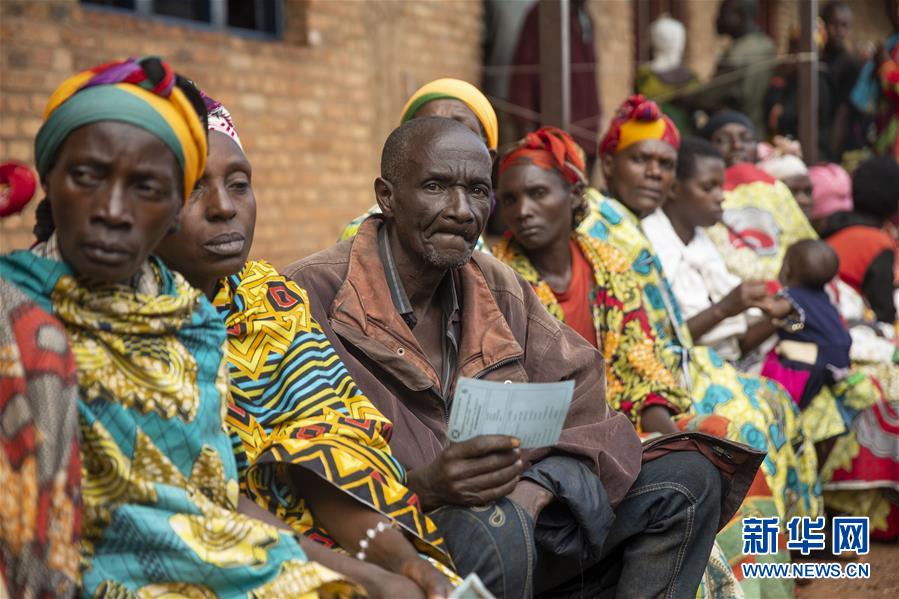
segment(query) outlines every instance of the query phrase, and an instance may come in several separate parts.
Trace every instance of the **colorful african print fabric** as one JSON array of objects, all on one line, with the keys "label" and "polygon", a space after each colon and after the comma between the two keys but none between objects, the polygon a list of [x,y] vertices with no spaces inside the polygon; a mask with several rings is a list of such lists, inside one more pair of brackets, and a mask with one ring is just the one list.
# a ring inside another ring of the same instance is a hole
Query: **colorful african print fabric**
[{"label": "colorful african print fabric", "polygon": [[645,308],[654,333],[664,346],[663,359],[670,372],[681,374],[685,385],[693,398],[692,413],[699,415],[717,414],[729,420],[726,437],[768,452],[762,467],[781,518],[820,514],[822,509],[815,451],[800,424],[798,410],[784,389],[772,381],[760,377],[741,374],[709,348],[694,345],[678,304],[650,242],[643,234],[638,219],[617,201],[604,197],[594,189],[586,191],[590,211],[577,231],[612,244],[624,254],[641,288]]},{"label": "colorful african print fabric", "polygon": [[853,422],[851,431],[837,440],[822,470],[825,491],[824,495],[828,508],[853,516],[869,516],[872,539],[887,540],[899,539],[899,399],[879,401],[861,412]]},{"label": "colorful african print fabric", "polygon": [[[574,237],[593,268],[596,283],[595,296],[591,298],[596,329],[606,364],[608,399],[610,405],[628,415],[635,425],[639,427],[639,413],[648,405],[664,405],[681,416],[676,421],[679,428],[727,437],[730,425],[727,419],[716,415],[691,415],[692,402],[675,377],[665,364],[664,348],[653,333],[639,284],[622,252],[607,243],[577,232]],[[699,597],[743,597],[742,589],[734,589],[734,580],[742,578],[741,563],[749,560],[741,554],[740,538],[743,518],[760,514],[775,516],[778,510],[763,473],[760,469],[751,488],[735,517],[719,532],[715,547],[698,593]],[[495,256],[509,265],[533,286],[539,299],[555,317],[564,321],[564,315],[552,291],[514,241],[506,239],[493,248]],[[792,581],[762,582],[766,596],[792,597]],[[772,556],[763,556],[763,560],[786,562],[790,559],[785,549]]]},{"label": "colorful african print fabric", "polygon": [[79,578],[78,538],[80,534],[81,512],[80,480],[81,472],[77,430],[77,384],[74,360],[62,325],[7,281],[0,277],[0,579],[5,582],[6,597],[64,597],[74,595]]},{"label": "colorful african print fabric", "polygon": [[[381,213],[380,207],[376,204],[363,214],[355,218],[347,224],[341,233],[338,241],[343,241],[355,237],[362,223],[370,216]],[[482,235],[478,240],[475,246],[476,250],[489,254],[490,250]]]},{"label": "colorful african print fabric", "polygon": [[[743,555],[743,522],[745,518],[776,517],[780,515],[772,492],[767,483],[765,473],[759,469],[737,513],[716,535],[716,545],[720,550],[733,578],[739,581],[740,597],[794,599],[794,582],[789,579],[744,578],[742,568],[743,563],[790,563],[790,555],[786,548],[787,537],[783,529],[778,534],[778,552],[768,555]],[[725,418],[713,414],[703,415],[688,415],[680,418],[675,422],[680,430],[701,432],[725,438],[732,434],[730,422]],[[709,597],[729,596],[728,576],[716,567],[718,559],[713,551],[703,581]]]},{"label": "colorful african print fabric", "polygon": [[88,596],[138,597],[170,594],[198,597],[336,596],[356,592],[335,573],[307,559],[296,538],[238,512],[238,471],[224,422],[228,374],[224,357],[225,331],[213,307],[181,277],[153,258],[151,263],[161,290],[157,295],[144,295],[127,285],[87,283],[76,278],[66,263],[19,251],[0,258],[0,276],[12,281],[44,308],[52,311],[66,326],[77,364],[84,514],[81,548],[83,593]]},{"label": "colorful african print fabric", "polygon": [[729,271],[744,280],[777,280],[784,256],[789,246],[802,239],[817,239],[817,235],[787,187],[751,164],[745,163],[729,167],[726,172],[724,190],[725,195],[723,222],[707,229],[706,233],[718,249]]},{"label": "colorful african print fabric", "polygon": [[[595,284],[590,300],[596,335],[606,364],[607,400],[616,409],[627,415],[637,427],[641,410],[650,405],[663,405],[675,413],[688,413],[691,403],[689,397],[663,363],[662,354],[663,349],[653,334],[638,285],[623,254],[611,245],[582,234],[574,234],[574,240],[592,267]],[[554,293],[516,242],[508,237],[493,247],[495,257],[510,266],[532,286],[541,302],[553,316],[564,322],[564,314]]]},{"label": "colorful african print fabric", "polygon": [[213,302],[225,322],[228,335],[227,348],[231,396],[227,420],[232,433],[242,491],[303,534],[332,547],[335,543],[318,524],[290,484],[290,470],[297,465],[319,475],[371,508],[396,521],[417,540],[420,550],[450,565],[435,524],[421,512],[417,496],[404,486],[405,471],[391,454],[388,444],[393,425],[362,395],[317,322],[312,317],[306,292],[266,263],[251,261],[238,273],[223,281]]}]

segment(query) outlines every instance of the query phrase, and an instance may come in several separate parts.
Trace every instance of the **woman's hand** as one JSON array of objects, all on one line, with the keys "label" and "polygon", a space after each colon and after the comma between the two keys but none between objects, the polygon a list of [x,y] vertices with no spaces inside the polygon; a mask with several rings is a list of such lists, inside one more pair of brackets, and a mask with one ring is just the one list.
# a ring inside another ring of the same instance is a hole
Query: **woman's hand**
[{"label": "woman's hand", "polygon": [[[420,591],[424,591],[427,599],[446,599],[452,594],[453,586],[447,578],[425,559],[420,558],[416,558],[405,563],[401,570],[402,574],[409,580],[414,582],[418,587]],[[396,597],[405,596],[397,594]]]},{"label": "woman's hand", "polygon": [[727,294],[717,305],[723,315],[727,317],[735,316],[740,314],[751,307],[760,307],[768,295],[767,286],[763,281],[744,281]]},{"label": "woman's hand", "polygon": [[430,599],[420,587],[411,579],[373,566],[377,571],[360,583],[371,599],[392,599],[397,598]]}]

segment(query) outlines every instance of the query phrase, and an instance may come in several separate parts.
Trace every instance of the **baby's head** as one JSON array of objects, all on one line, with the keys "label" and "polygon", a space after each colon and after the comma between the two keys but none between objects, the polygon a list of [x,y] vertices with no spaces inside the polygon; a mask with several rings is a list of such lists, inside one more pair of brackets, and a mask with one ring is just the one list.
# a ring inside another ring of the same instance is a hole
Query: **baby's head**
[{"label": "baby's head", "polygon": [[812,239],[807,239],[796,242],[787,249],[779,276],[780,283],[787,287],[804,287],[814,289],[823,289],[825,285],[835,277],[839,268],[839,258],[832,248],[823,241]]}]

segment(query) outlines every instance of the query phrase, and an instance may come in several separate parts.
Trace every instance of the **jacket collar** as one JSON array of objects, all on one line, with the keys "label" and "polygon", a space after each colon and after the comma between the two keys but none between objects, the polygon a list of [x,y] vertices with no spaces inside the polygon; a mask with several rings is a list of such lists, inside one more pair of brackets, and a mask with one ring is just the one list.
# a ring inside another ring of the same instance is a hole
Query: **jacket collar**
[{"label": "jacket collar", "polygon": [[[361,225],[350,249],[346,278],[338,289],[329,311],[332,329],[412,390],[440,389],[439,376],[434,370],[409,327],[394,305],[378,249],[377,233],[384,221],[383,216],[372,216]],[[499,364],[523,357],[523,351],[508,325],[481,270],[474,259],[456,271],[457,293],[462,312],[458,359],[457,376],[473,377]]]}]

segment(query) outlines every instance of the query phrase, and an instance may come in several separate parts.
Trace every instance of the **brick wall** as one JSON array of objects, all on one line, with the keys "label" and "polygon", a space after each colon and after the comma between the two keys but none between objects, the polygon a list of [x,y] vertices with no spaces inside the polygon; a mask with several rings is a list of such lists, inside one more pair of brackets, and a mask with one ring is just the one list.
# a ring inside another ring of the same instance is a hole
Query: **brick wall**
[{"label": "brick wall", "polygon": [[[75,0],[0,0],[0,159],[14,158],[30,162],[33,158],[32,144],[48,94],[69,74],[107,60],[133,55],[160,54],[230,108],[254,169],[254,187],[259,205],[254,254],[281,266],[331,244],[345,223],[373,203],[372,182],[376,175],[381,144],[396,123],[404,101],[420,84],[444,75],[479,81],[480,71],[481,2],[474,0],[411,2],[392,0],[285,0],[285,41],[263,41],[233,34],[137,18],[125,13],[84,8]],[[0,223],[0,253],[29,245],[34,215],[30,211]]]}]

